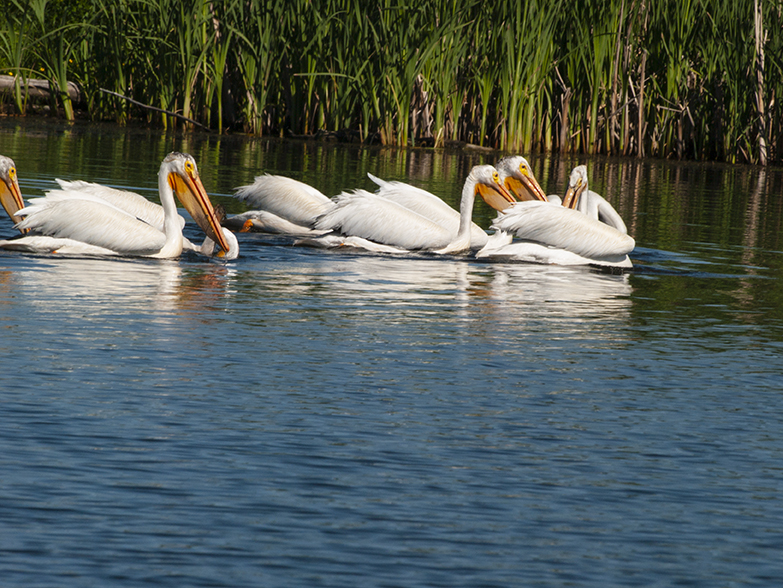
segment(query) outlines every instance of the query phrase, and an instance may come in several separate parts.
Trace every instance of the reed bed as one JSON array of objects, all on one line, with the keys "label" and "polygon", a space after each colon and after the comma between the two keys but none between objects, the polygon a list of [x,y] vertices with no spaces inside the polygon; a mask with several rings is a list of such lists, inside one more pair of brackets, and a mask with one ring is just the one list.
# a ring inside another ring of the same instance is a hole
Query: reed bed
[{"label": "reed bed", "polygon": [[[0,73],[13,76],[13,85],[4,95],[7,108],[23,114],[31,108],[24,88],[29,78],[48,78],[56,110],[70,120],[76,115],[65,90],[67,81],[77,81],[86,96],[85,110],[93,120],[140,121],[168,128],[186,124],[172,112],[220,132],[230,130],[262,135],[331,135],[347,140],[398,145],[444,145],[455,141],[526,153],[544,152],[595,153],[766,163],[783,160],[783,119],[778,105],[783,97],[783,2],[779,0],[546,0],[489,3],[476,0],[382,0],[373,4],[347,0],[6,0],[5,19],[0,25]],[[106,90],[160,110],[154,111],[109,94]]]}]

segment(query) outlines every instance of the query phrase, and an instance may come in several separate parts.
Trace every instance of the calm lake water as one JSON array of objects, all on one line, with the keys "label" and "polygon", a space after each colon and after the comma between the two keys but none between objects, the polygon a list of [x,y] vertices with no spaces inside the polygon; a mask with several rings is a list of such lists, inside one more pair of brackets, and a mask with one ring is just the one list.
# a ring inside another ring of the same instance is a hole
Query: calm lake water
[{"label": "calm lake water", "polygon": [[[284,238],[239,234],[241,256],[229,263],[188,256],[173,261],[49,257],[0,252],[0,585],[17,587],[492,586],[780,586],[783,582],[783,170],[738,166],[593,158],[587,161],[592,188],[614,203],[637,241],[633,271],[619,276],[586,269],[478,262],[467,257],[388,256],[292,247]],[[0,118],[0,152],[15,159],[26,198],[53,187],[53,178],[85,179],[133,189],[155,199],[159,161],[172,149],[194,154],[208,192],[231,213],[246,209],[229,194],[262,172],[289,174],[333,195],[344,188],[372,187],[365,173],[414,182],[454,202],[469,167],[497,160],[494,153],[386,149],[198,134],[186,135]],[[575,160],[537,157],[531,160],[545,190],[559,193]],[[485,228],[493,214],[481,207],[474,216]],[[7,221],[0,224],[0,239],[15,234]],[[191,223],[188,236],[201,239]]]}]

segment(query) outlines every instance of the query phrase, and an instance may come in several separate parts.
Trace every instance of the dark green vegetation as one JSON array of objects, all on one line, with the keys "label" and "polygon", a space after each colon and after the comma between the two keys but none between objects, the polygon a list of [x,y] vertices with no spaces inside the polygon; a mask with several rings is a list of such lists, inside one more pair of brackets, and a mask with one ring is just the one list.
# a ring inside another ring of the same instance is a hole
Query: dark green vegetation
[{"label": "dark green vegetation", "polygon": [[123,121],[140,119],[165,126],[183,124],[179,118],[142,108],[100,89],[196,120],[209,128],[243,130],[250,133],[308,135],[328,131],[351,139],[397,145],[467,142],[519,152],[556,151],[723,160],[764,163],[783,159],[783,122],[778,104],[783,98],[783,2],[779,0],[543,0],[496,2],[469,0],[420,0],[413,2],[331,0],[0,0],[4,17],[0,25],[0,73],[14,75],[16,82],[6,99],[20,113],[29,108],[24,86],[29,77],[46,77],[57,90],[59,111],[72,119],[74,107],[64,90],[67,79],[81,85],[90,118]]}]

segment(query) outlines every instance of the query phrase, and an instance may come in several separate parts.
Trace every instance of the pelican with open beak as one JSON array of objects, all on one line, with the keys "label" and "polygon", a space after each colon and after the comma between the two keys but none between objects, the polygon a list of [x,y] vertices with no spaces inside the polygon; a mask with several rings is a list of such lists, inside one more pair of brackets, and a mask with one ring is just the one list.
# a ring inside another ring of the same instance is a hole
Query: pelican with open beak
[{"label": "pelican with open beak", "polygon": [[[497,162],[496,167],[504,184],[507,189],[514,197],[516,201],[530,201],[534,200],[547,202],[549,200],[533,173],[531,167],[526,158],[517,155],[503,158]],[[492,206],[498,210],[504,210],[513,204],[513,202],[500,208]]]}]

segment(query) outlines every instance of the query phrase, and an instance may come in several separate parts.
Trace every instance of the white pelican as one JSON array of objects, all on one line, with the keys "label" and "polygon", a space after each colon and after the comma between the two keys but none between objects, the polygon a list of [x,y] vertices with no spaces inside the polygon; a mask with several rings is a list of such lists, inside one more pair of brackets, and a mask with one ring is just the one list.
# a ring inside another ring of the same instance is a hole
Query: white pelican
[{"label": "white pelican", "polygon": [[312,226],[318,216],[328,211],[334,206],[334,202],[312,186],[288,177],[265,174],[256,177],[253,184],[242,186],[236,189],[235,197],[247,203],[253,210],[227,219],[223,222],[230,227],[242,225],[247,229],[246,221],[252,221],[250,230],[265,232],[302,236],[309,235],[319,235],[325,232],[313,230]]},{"label": "white pelican", "polygon": [[[110,201],[87,190],[81,196],[56,192],[54,196],[37,199],[34,204],[19,211],[17,215],[26,217],[16,227],[20,229],[30,229],[34,235],[0,242],[0,247],[42,253],[53,252],[87,254],[145,256],[163,258],[177,257],[181,254],[186,242],[182,234],[182,224],[176,208],[175,194],[207,236],[225,252],[231,254],[232,250],[199,177],[195,161],[190,155],[171,153],[162,162],[158,176],[159,194],[163,212],[162,227],[156,225],[156,220],[141,220],[149,212],[154,215],[154,207],[143,211],[131,212],[123,208],[128,201]],[[237,250],[236,245],[233,249],[234,257]]]},{"label": "white pelican", "polygon": [[477,194],[495,208],[513,199],[501,182],[497,170],[489,165],[481,165],[473,168],[464,183],[460,205],[460,218],[457,229],[442,226],[436,222],[385,197],[362,190],[351,193],[344,192],[338,196],[336,205],[317,219],[315,229],[329,229],[336,233],[368,240],[372,242],[405,250],[433,250],[437,253],[459,253],[471,247],[471,218],[474,201]]},{"label": "white pelican", "polygon": [[[70,181],[56,179],[62,190],[49,191],[44,198],[28,200],[31,204],[48,203],[68,199],[83,199],[107,203],[126,212],[163,232],[164,228],[165,215],[163,206],[153,202],[136,193],[80,180]],[[201,246],[196,246],[183,236],[183,250],[196,252],[209,257],[215,256],[228,260],[237,259],[239,251],[239,246],[235,235],[222,226],[221,231],[229,246],[228,251],[220,248],[215,252],[217,243],[207,236]],[[180,227],[184,228],[186,220],[181,216],[177,215]],[[246,231],[249,227],[240,225],[240,231]],[[218,220],[223,215],[215,210]]]},{"label": "white pelican", "polygon": [[565,198],[561,199],[558,195],[550,195],[543,198],[543,191],[534,177],[527,161],[522,156],[511,156],[499,161],[496,166],[510,191],[521,201],[532,199],[521,197],[522,191],[516,188],[515,177],[519,178],[520,174],[528,177],[538,188],[539,197],[533,199],[547,200],[581,212],[594,219],[609,225],[623,233],[627,233],[626,225],[620,216],[611,205],[601,196],[587,187],[586,166],[579,166],[575,169],[584,168],[583,173],[584,188],[577,195],[575,191],[567,192]]},{"label": "white pelican", "polygon": [[[457,234],[461,218],[460,213],[437,196],[427,191],[403,182],[394,181],[388,182],[368,173],[368,177],[379,186],[375,193],[427,218]],[[479,249],[486,244],[488,237],[487,233],[477,225],[471,222],[471,248]],[[505,196],[501,200],[504,207],[511,204]]]},{"label": "white pelican", "polygon": [[[18,183],[16,167],[12,159],[6,156],[0,155],[0,201],[2,205],[9,217],[15,224],[22,220],[16,213],[24,207],[24,203],[21,194]],[[25,230],[19,229],[23,232]]]},{"label": "white pelican", "polygon": [[[582,165],[573,169],[567,192],[562,201],[562,206],[577,210],[591,218],[602,222],[614,228],[622,233],[627,235],[627,228],[623,220],[610,203],[606,201],[603,197],[589,189],[586,166]],[[579,175],[578,179],[573,179],[575,174]]]},{"label": "white pelican", "polygon": [[[578,206],[578,200],[588,189],[586,166],[577,166],[572,172],[562,206],[548,201],[533,200],[517,203],[501,212],[491,226],[498,232],[483,249],[477,253],[477,258],[507,259],[564,265],[598,265],[622,268],[633,267],[627,254],[635,248],[635,242],[627,233],[572,208]],[[522,242],[511,242],[513,236],[520,238]]]}]

